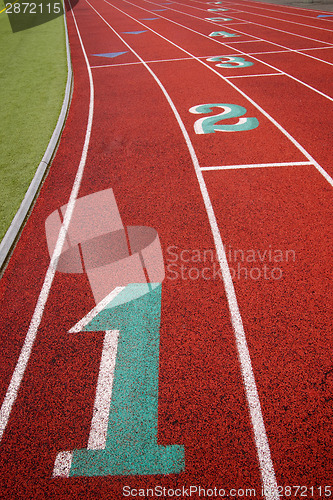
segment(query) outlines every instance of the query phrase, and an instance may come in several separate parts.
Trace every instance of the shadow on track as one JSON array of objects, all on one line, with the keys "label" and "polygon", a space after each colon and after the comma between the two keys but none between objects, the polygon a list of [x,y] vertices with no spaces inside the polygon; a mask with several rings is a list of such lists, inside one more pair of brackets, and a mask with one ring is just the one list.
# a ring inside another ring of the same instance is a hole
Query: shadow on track
[{"label": "shadow on track", "polygon": [[[64,11],[63,5],[60,0],[20,0],[16,2],[13,0],[9,0],[5,2],[6,10],[13,34],[24,30],[30,29],[53,20],[54,19],[63,15]],[[67,12],[71,10],[80,0],[72,0],[70,5],[66,0],[65,7]]]}]

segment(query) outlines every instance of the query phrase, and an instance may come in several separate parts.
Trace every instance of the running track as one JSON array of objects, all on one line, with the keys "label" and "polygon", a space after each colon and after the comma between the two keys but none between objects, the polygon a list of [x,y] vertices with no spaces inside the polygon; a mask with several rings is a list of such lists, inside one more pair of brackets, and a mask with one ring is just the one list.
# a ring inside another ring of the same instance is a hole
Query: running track
[{"label": "running track", "polygon": [[[333,448],[332,284],[333,90],[333,18],[317,18],[318,12],[240,0],[208,3],[198,0],[159,2],[151,0],[81,0],[67,16],[74,76],[74,92],[69,115],[56,158],[0,284],[1,302],[1,401],[1,499],[121,499],[125,484],[137,492],[160,485],[170,490],[195,485],[208,489],[242,489],[234,498],[243,498],[245,489],[253,488],[260,499],[262,485],[270,486],[263,498],[278,498],[275,487],[280,484],[280,498],[328,498],[332,492]],[[125,225],[148,225],[158,230],[167,269],[163,289],[159,374],[158,429],[159,445],[181,444],[185,447],[186,469],[181,474],[61,478],[51,476],[57,451],[83,448],[87,446],[103,340],[101,332],[69,334],[68,330],[95,306],[85,275],[50,273],[44,225],[49,214],[72,199],[112,187]],[[241,119],[249,128],[242,131],[238,117],[225,117],[215,124],[235,125],[232,132],[211,128],[203,134],[197,120],[223,112],[217,107],[196,108],[204,103],[243,106]],[[95,55],[120,52],[116,58]],[[214,261],[202,258],[214,250]]]}]

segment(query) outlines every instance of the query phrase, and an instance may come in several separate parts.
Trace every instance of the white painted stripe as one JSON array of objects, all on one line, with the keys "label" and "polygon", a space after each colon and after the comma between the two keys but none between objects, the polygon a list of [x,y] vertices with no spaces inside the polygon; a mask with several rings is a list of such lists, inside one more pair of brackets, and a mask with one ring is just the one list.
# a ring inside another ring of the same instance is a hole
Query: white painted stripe
[{"label": "white painted stripe", "polygon": [[129,63],[123,63],[111,64],[107,64],[101,65],[91,66],[91,69],[107,68],[112,67],[128,66],[137,65],[141,65],[141,63],[139,62],[133,62]]},{"label": "white painted stripe", "polygon": [[[249,24],[245,21],[239,21],[237,22],[227,22],[228,27],[229,26],[238,25]],[[223,24],[225,23],[220,23]]]},{"label": "white painted stripe", "polygon": [[119,330],[107,330],[105,334],[102,354],[96,391],[93,413],[89,438],[87,448],[91,450],[105,449],[107,436],[110,406],[112,395],[115,368],[119,333]]},{"label": "white painted stripe", "polygon": [[268,73],[266,74],[258,74],[240,75],[230,76],[224,77],[228,80],[231,79],[256,77],[271,76],[285,76],[284,73]]},{"label": "white painted stripe", "polygon": [[72,462],[73,452],[71,451],[63,451],[58,453],[55,462],[52,476],[55,477],[68,478],[69,476]]},{"label": "white painted stripe", "polygon": [[313,163],[309,161],[303,161],[301,162],[288,162],[272,163],[250,164],[246,164],[218,166],[214,166],[202,167],[201,170],[204,171],[225,170],[238,169],[259,168],[272,167],[295,166],[298,166],[313,165]]},{"label": "white painted stripe", "polygon": [[318,50],[329,49],[333,49],[333,47],[332,46],[329,46],[325,47],[315,47],[309,48],[299,49],[297,50],[301,52],[304,51]]},{"label": "white painted stripe", "polygon": [[[132,63],[127,63],[109,64],[105,65],[91,66],[91,69],[102,68],[108,67],[125,66],[138,65],[142,65],[142,63],[140,62],[130,62]],[[185,58],[176,58],[172,59],[156,60],[146,61],[148,64],[153,63],[171,62],[189,60],[194,59],[191,57],[187,57]],[[201,58],[205,58],[203,57],[201,56]]]},{"label": "white painted stripe", "polygon": [[[254,43],[262,40],[258,38],[257,38],[253,40],[234,41],[230,42],[228,42],[229,46],[231,43],[234,44],[252,43]],[[251,35],[247,35],[245,36],[249,36]],[[199,31],[198,34],[200,34]],[[193,31],[195,30],[190,30]],[[222,43],[224,42],[219,42]],[[234,31],[236,31],[235,29]],[[203,36],[205,36],[204,34]]]},{"label": "white painted stripe", "polygon": [[92,76],[87,57],[76,21],[73,10],[71,9],[72,14],[85,60],[89,76],[90,90],[90,97],[88,119],[84,143],[81,158],[68,203],[64,219],[52,257],[44,279],[43,285],[40,293],[37,302],[23,346],[3,402],[0,412],[0,442],[8,423],[9,418],[18,393],[33,347],[39,326],[41,322],[44,310],[54,278],[59,257],[61,253],[80,187],[86,161],[90,138],[93,119],[94,103],[94,89]]},{"label": "white painted stripe", "polygon": [[126,288],[122,285],[121,287],[117,287],[113,290],[101,301],[83,318],[69,330],[69,333],[76,333],[84,330],[85,326],[105,308],[121,291]]},{"label": "white painted stripe", "polygon": [[274,54],[283,53],[288,53],[292,51],[289,49],[285,49],[283,50],[272,51],[254,52],[249,52],[248,54],[249,56],[256,55]]},{"label": "white painted stripe", "polygon": [[[142,64],[139,60],[138,62],[124,63],[110,64],[94,66],[91,66],[91,69],[105,68],[112,67],[127,66],[136,65],[141,66]],[[195,58],[191,56],[192,57],[178,58],[171,59],[157,60],[150,60],[144,61],[148,64],[157,63],[171,62],[184,61],[192,60]],[[202,59],[205,60],[214,56],[210,54],[209,56],[199,56],[198,59]],[[231,57],[236,55],[234,53],[229,55],[223,56],[224,57]],[[282,51],[285,52],[287,51]]]},{"label": "white painted stripe", "polygon": [[[228,263],[223,244],[214,212],[200,166],[193,146],[184,124],[171,98],[161,82],[149,66],[143,60],[112,27],[90,3],[86,0],[90,6],[118,37],[145,66],[160,88],[171,108],[181,130],[190,154],[203,198],[213,236],[225,288],[238,353],[248,406],[252,423],[262,479],[266,494],[267,500],[278,500],[279,498],[276,479],[261,409],[260,402],[243,325],[235,291]],[[103,1],[135,20],[132,16],[128,15],[105,0]]]}]

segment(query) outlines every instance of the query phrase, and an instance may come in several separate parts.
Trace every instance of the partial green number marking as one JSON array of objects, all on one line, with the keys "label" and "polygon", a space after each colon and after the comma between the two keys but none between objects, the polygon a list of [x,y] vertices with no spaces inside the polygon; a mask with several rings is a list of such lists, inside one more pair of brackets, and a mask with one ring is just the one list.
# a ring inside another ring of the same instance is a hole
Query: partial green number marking
[{"label": "partial green number marking", "polygon": [[210,8],[212,9],[207,9],[208,12],[214,12],[223,11],[227,11],[230,9],[224,8]]},{"label": "partial green number marking", "polygon": [[204,18],[207,20],[215,22],[224,21],[222,22],[228,21],[232,21],[232,19],[230,18],[226,18],[218,17],[216,18]]},{"label": "partial green number marking", "polygon": [[[194,114],[210,114],[213,110],[213,108],[219,108],[223,110],[222,113],[215,115],[198,119],[194,125],[195,134],[205,134],[214,133],[218,131],[227,132],[247,131],[258,127],[259,123],[257,118],[251,117],[241,118],[247,111],[244,107],[233,104],[223,104],[219,103],[217,104],[207,104],[197,105],[190,108],[189,111]],[[234,124],[217,124],[218,122],[231,118],[239,118],[238,122]]]},{"label": "partial green number marking", "polygon": [[212,37],[216,37],[219,36],[227,38],[228,37],[238,37],[242,35],[239,35],[223,31],[216,31],[218,32],[213,32],[208,36]]},{"label": "partial green number marking", "polygon": [[240,57],[220,56],[215,56],[217,57],[212,57],[207,59],[208,62],[216,62],[221,61],[221,63],[220,64],[216,64],[217,67],[226,68],[235,68],[248,67],[253,65],[255,63],[248,61],[247,62],[244,58]]}]

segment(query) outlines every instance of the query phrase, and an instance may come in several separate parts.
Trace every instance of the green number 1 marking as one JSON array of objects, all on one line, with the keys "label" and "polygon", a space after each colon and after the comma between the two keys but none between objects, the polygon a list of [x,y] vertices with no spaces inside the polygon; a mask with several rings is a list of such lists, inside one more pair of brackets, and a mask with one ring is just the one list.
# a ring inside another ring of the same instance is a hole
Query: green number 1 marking
[{"label": "green number 1 marking", "polygon": [[[190,108],[189,111],[194,114],[208,114],[212,112],[213,108],[219,108],[223,110],[220,114],[208,117],[200,118],[195,122],[194,127],[196,134],[205,134],[214,133],[218,131],[227,132],[247,131],[258,127],[259,123],[257,119],[253,117],[247,118],[240,118],[239,117],[243,116],[247,111],[244,107],[233,104],[202,104]],[[239,120],[236,124],[216,124],[218,122],[229,118],[239,118]]]},{"label": "green number 1 marking", "polygon": [[222,61],[220,64],[216,64],[217,67],[226,68],[235,68],[248,67],[253,65],[255,63],[248,61],[241,57],[219,56],[215,56],[217,57],[212,57],[207,59],[208,62],[213,62]]},{"label": "green number 1 marking", "polygon": [[[180,445],[159,445],[157,441],[158,409],[159,334],[161,299],[161,283],[149,284],[152,290],[147,292],[148,284],[134,283],[124,287],[100,313],[81,329],[81,331],[106,331],[107,343],[114,344],[113,351],[117,351],[114,365],[113,388],[108,374],[101,376],[100,393],[106,391],[110,393],[107,401],[102,402],[102,408],[95,408],[101,415],[91,430],[87,448],[76,449],[71,452],[60,452],[56,460],[53,476],[69,477],[84,476],[177,474],[185,470],[185,456],[184,447]],[[107,350],[102,358],[112,358]]]}]

